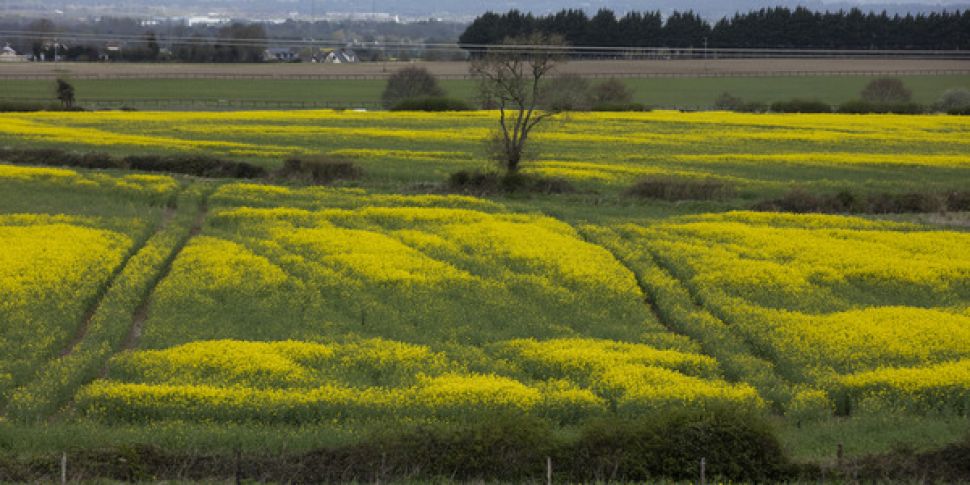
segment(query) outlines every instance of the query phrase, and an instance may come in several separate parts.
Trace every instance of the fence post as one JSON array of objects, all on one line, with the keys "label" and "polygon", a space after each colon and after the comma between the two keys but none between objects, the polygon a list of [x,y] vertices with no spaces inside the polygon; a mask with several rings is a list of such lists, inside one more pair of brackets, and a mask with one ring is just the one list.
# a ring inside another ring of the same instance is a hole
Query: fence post
[{"label": "fence post", "polygon": [[702,457],[700,461],[700,479],[699,481],[700,485],[706,485],[706,458]]},{"label": "fence post", "polygon": [[552,483],[552,461],[550,456],[546,456],[546,483],[547,485],[551,485]]},{"label": "fence post", "polygon": [[66,452],[62,452],[62,455],[60,465],[60,481],[61,485],[66,485],[67,481],[67,456]]}]

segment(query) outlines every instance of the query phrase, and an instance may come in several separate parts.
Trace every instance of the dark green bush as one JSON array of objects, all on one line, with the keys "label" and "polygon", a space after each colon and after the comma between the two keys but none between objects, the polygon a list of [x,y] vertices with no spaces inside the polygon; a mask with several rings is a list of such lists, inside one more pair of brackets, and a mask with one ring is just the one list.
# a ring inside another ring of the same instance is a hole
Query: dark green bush
[{"label": "dark green bush", "polygon": [[921,114],[926,111],[924,107],[915,103],[898,103],[894,104],[876,103],[860,100],[851,100],[840,105],[837,110],[839,113],[848,114]]},{"label": "dark green bush", "polygon": [[595,104],[591,108],[592,111],[605,112],[644,112],[651,111],[651,108],[641,103],[631,102],[627,103],[604,102]]},{"label": "dark green bush", "polygon": [[[555,483],[587,483],[594,480],[627,481],[696,480],[700,459],[705,458],[711,483],[719,479],[749,482],[779,481],[791,478],[793,469],[762,417],[725,409],[705,413],[687,412],[645,416],[634,419],[605,419],[584,423],[564,434],[545,420],[523,413],[496,414],[484,419],[389,426],[361,433],[361,438],[353,443],[327,446],[310,452],[268,453],[250,452],[243,454],[222,448],[204,451],[137,445],[106,446],[99,449],[67,450],[70,465],[67,479],[104,479],[128,481],[167,480],[225,480],[297,483],[340,483],[447,480],[528,483],[544,481],[547,456],[552,460]],[[0,481],[35,482],[56,480],[59,476],[59,454],[32,456],[12,452],[0,454]]]},{"label": "dark green bush", "polygon": [[754,210],[791,212],[796,213],[862,213],[879,214],[902,213],[924,213],[944,211],[959,211],[970,210],[970,191],[956,191],[945,193],[883,193],[861,196],[845,191],[834,194],[813,194],[801,188],[795,188],[779,198],[758,203],[753,208]]},{"label": "dark green bush", "polygon": [[0,150],[0,159],[10,163],[19,164],[72,167],[97,169],[114,168],[123,168],[121,162],[104,153],[93,152],[80,154],[68,152],[60,149],[47,148],[39,149],[6,149]]},{"label": "dark green bush", "polygon": [[734,96],[729,93],[725,92],[717,97],[714,104],[715,109],[728,111],[754,113],[762,113],[768,111],[768,105],[761,102],[749,102],[745,101],[739,97]]},{"label": "dark green bush", "polygon": [[970,106],[962,108],[956,108],[948,110],[947,113],[951,115],[970,115]]},{"label": "dark green bush", "polygon": [[875,104],[906,104],[911,102],[912,94],[911,90],[907,89],[901,79],[893,78],[881,78],[870,81],[860,93],[861,100]]},{"label": "dark green bush", "polygon": [[666,177],[651,177],[639,181],[625,192],[626,195],[634,197],[665,200],[669,201],[692,200],[707,200],[730,197],[734,192],[733,187],[721,181],[710,179],[697,179]]},{"label": "dark green bush", "polygon": [[947,208],[947,199],[943,194],[920,193],[906,193],[902,194],[879,194],[873,195],[868,198],[868,208],[867,212],[879,214],[900,213],[923,213],[945,211]]},{"label": "dark green bush", "polygon": [[398,102],[389,108],[392,111],[423,111],[434,112],[457,111],[467,111],[472,109],[468,103],[459,99],[444,97],[419,97],[417,98],[409,98]]},{"label": "dark green bush", "polygon": [[567,181],[562,179],[536,176],[519,172],[508,174],[502,174],[494,172],[470,171],[460,171],[450,175],[447,184],[449,190],[457,192],[480,195],[494,193],[503,193],[526,192],[550,194],[558,194],[575,192],[575,188]]},{"label": "dark green bush", "polygon": [[955,191],[947,194],[947,209],[953,211],[970,211],[970,191]]},{"label": "dark green bush", "polygon": [[791,99],[793,100],[775,102],[770,105],[770,110],[777,113],[828,113],[832,111],[832,107],[828,104],[819,100],[805,99]]},{"label": "dark green bush", "polygon": [[760,482],[783,480],[791,470],[780,444],[762,417],[725,410],[708,414],[686,412],[635,419],[610,418],[589,423],[584,426],[577,442],[567,449],[563,459],[568,465],[568,475],[574,481],[650,481],[662,478],[678,480],[690,480],[698,478],[700,461],[705,458],[707,474],[710,480],[722,479],[731,481]]},{"label": "dark green bush", "polygon": [[178,173],[203,177],[226,178],[258,178],[267,175],[264,168],[244,162],[230,161],[205,156],[189,155],[133,155],[120,159],[105,153],[93,152],[78,154],[59,149],[46,148],[42,149],[0,149],[0,160],[16,164],[71,167],[91,169],[129,169],[153,172]]},{"label": "dark green bush", "polygon": [[384,457],[392,457],[393,462],[385,461],[384,466],[389,473],[398,476],[417,475],[423,477],[448,477],[458,480],[489,480],[520,481],[525,479],[542,477],[545,466],[545,458],[554,454],[557,444],[552,427],[546,421],[524,414],[497,415],[486,420],[475,420],[460,424],[443,424],[418,426],[402,432],[395,430],[372,438]]},{"label": "dark green bush", "polygon": [[594,102],[591,91],[591,86],[588,80],[576,74],[567,73],[548,80],[545,84],[538,101],[542,109],[555,112],[568,111],[588,111]]},{"label": "dark green bush", "polygon": [[953,114],[957,114],[962,111],[966,114],[970,113],[970,90],[964,89],[950,89],[945,92],[936,103],[934,107],[937,111]]},{"label": "dark green bush", "polygon": [[359,178],[363,172],[351,162],[327,157],[316,157],[305,159],[290,159],[285,161],[283,167],[276,171],[274,175],[281,178],[300,181],[313,184],[327,184],[337,180],[351,180]]},{"label": "dark green bush", "polygon": [[628,105],[635,104],[633,101],[633,92],[626,83],[621,80],[615,78],[611,78],[593,86],[590,91],[591,100],[594,105]]},{"label": "dark green bush", "polygon": [[152,172],[159,172],[178,173],[202,177],[221,178],[244,178],[248,179],[264,177],[268,174],[264,168],[244,162],[229,161],[201,155],[171,155],[167,156],[153,155],[131,155],[123,159],[124,166],[131,169]]},{"label": "dark green bush", "polygon": [[406,99],[419,98],[433,98],[445,96],[445,92],[439,85],[436,77],[425,68],[417,66],[409,66],[399,70],[389,77],[384,91],[382,95],[382,102],[384,106],[389,108]]},{"label": "dark green bush", "polygon": [[4,100],[0,102],[0,112],[26,112],[49,111],[61,111],[72,112],[85,111],[85,109],[76,105],[69,107],[54,103],[35,102],[11,100]]}]

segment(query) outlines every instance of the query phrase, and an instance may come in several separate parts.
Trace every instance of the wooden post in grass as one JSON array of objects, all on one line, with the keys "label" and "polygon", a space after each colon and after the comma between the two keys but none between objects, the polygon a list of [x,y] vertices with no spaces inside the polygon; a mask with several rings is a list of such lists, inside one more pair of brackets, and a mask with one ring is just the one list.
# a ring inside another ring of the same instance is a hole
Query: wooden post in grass
[{"label": "wooden post in grass", "polygon": [[552,461],[550,456],[546,456],[546,483],[547,485],[551,485],[552,483]]},{"label": "wooden post in grass", "polygon": [[60,481],[61,485],[66,485],[67,481],[67,457],[66,452],[62,452],[62,455],[60,463]]},{"label": "wooden post in grass", "polygon": [[706,458],[702,457],[700,461],[700,470],[699,485],[706,485]]}]

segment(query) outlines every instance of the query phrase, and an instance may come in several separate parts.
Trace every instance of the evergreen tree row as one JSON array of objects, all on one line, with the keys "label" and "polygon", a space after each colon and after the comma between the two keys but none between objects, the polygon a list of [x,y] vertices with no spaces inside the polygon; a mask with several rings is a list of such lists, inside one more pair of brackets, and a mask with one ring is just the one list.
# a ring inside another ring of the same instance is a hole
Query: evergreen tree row
[{"label": "evergreen tree row", "polygon": [[570,45],[606,47],[630,46],[643,47],[696,47],[730,48],[904,49],[949,50],[970,48],[970,10],[901,16],[882,13],[866,13],[858,9],[834,12],[815,12],[802,7],[792,9],[779,7],[758,10],[722,19],[712,24],[692,11],[676,12],[665,18],[658,12],[631,12],[619,18],[612,10],[602,9],[590,18],[583,10],[570,9],[546,16],[534,16],[514,9],[504,14],[489,12],[477,18],[460,37],[460,44],[467,45],[498,43],[509,37],[522,36],[537,32],[562,35]]}]

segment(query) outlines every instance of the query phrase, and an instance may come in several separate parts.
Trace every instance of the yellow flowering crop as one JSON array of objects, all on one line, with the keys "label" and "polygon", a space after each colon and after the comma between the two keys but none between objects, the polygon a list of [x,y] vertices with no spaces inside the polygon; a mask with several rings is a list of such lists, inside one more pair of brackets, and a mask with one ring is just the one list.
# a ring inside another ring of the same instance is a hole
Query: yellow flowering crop
[{"label": "yellow flowering crop", "polygon": [[0,394],[30,372],[37,364],[50,357],[66,344],[82,321],[84,312],[113,271],[121,262],[132,241],[127,235],[82,224],[70,224],[71,218],[65,216],[50,218],[43,216],[0,216],[0,299]]},{"label": "yellow flowering crop", "polygon": [[[640,177],[655,175],[713,178],[747,187],[780,190],[797,181],[830,190],[839,189],[838,183],[904,185],[919,189],[929,185],[944,189],[952,188],[955,175],[965,177],[970,164],[967,152],[970,124],[965,118],[951,116],[760,114],[716,112],[692,113],[658,111],[646,113],[573,113],[540,125],[532,138],[541,159],[524,167],[533,173],[564,178],[582,185],[624,187]],[[261,159],[276,164],[281,157],[322,154],[353,159],[375,177],[406,182],[440,180],[457,170],[480,169],[489,164],[480,143],[495,129],[495,112],[429,113],[326,111],[260,111],[220,113],[166,112],[26,113],[0,114],[0,139],[11,144],[45,141],[76,147],[120,146],[130,150],[193,152]],[[894,167],[902,171],[888,172],[885,167]]]},{"label": "yellow flowering crop", "polygon": [[[624,225],[619,232],[647,252],[659,265],[681,280],[697,300],[751,345],[755,351],[770,358],[783,376],[793,381],[815,383],[834,393],[843,388],[838,376],[852,374],[873,377],[865,373],[876,369],[910,367],[914,375],[930,375],[922,370],[970,355],[970,322],[964,313],[970,298],[970,235],[960,232],[933,230],[914,225],[837,216],[773,214],[739,212],[720,215],[685,216],[646,226]],[[879,392],[866,391],[866,400],[883,399],[889,408],[905,394],[905,402],[919,402],[924,410],[947,403],[928,386],[925,393],[911,386],[889,391],[896,381],[883,378]],[[847,379],[849,388],[863,387],[859,376]],[[885,370],[880,375],[896,375]]]},{"label": "yellow flowering crop", "polygon": [[[108,420],[143,420],[170,419],[307,423],[321,421],[394,417],[400,419],[468,419],[495,411],[533,413],[568,423],[607,413],[609,401],[617,412],[634,415],[675,407],[701,407],[712,404],[759,409],[762,401],[749,386],[728,384],[718,379],[691,376],[645,363],[659,362],[708,374],[715,371],[709,358],[618,342],[592,341],[585,342],[605,352],[606,360],[585,366],[594,370],[582,375],[570,372],[570,377],[538,376],[522,378],[466,370],[463,364],[427,347],[382,339],[369,339],[326,344],[295,342],[200,341],[163,350],[122,353],[111,360],[110,379],[100,380],[84,388],[78,396],[79,407],[89,415]],[[574,363],[596,362],[596,351],[581,351],[582,340],[538,342],[520,341],[497,343],[501,356],[528,368],[531,357],[520,353],[528,346],[572,347],[591,358]],[[629,362],[615,367],[607,362]]]},{"label": "yellow flowering crop", "polygon": [[299,201],[298,207],[345,206],[318,210],[288,206],[264,207],[235,206],[259,194],[257,186],[232,184],[213,195],[208,228],[189,243],[158,288],[145,340],[149,346],[164,347],[198,339],[309,339],[346,332],[419,342],[460,339],[483,343],[501,338],[586,335],[637,340],[642,333],[663,331],[641,301],[643,297],[634,276],[605,249],[584,241],[572,227],[545,216],[505,213],[498,204],[477,203],[473,198],[441,196],[384,196],[340,189],[268,190],[263,203]]}]

